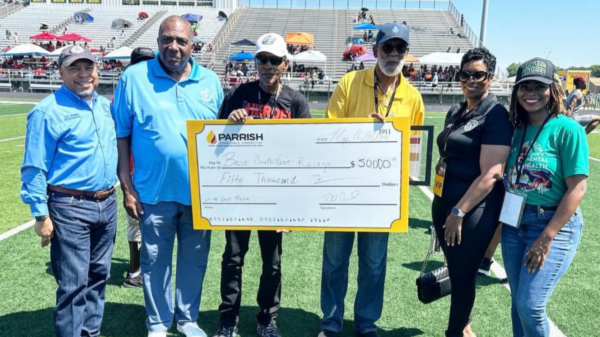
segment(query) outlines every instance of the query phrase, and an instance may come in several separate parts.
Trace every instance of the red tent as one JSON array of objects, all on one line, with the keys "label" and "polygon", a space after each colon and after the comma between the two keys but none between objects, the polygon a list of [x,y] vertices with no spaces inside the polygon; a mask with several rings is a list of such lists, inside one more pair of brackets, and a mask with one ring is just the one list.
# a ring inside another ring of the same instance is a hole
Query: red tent
[{"label": "red tent", "polygon": [[343,54],[344,58],[345,58],[351,53],[354,55],[361,55],[365,54],[368,50],[364,45],[357,44],[353,44],[353,45],[345,50]]},{"label": "red tent", "polygon": [[75,33],[70,33],[72,34],[68,34],[58,37],[57,40],[64,41],[74,41],[91,42],[92,40]]},{"label": "red tent", "polygon": [[44,33],[28,37],[30,38],[28,39],[37,40],[55,40],[59,38],[59,37],[51,33],[46,32]]}]

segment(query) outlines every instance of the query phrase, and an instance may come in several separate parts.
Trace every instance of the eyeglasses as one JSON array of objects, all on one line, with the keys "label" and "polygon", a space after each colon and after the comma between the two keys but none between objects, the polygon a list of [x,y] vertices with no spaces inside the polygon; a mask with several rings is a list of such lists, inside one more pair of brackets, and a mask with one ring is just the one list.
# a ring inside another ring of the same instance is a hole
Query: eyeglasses
[{"label": "eyeglasses", "polygon": [[383,44],[381,47],[382,51],[386,54],[390,54],[394,49],[400,54],[404,54],[405,53],[407,49],[407,45],[405,44],[399,44],[395,46],[391,44]]},{"label": "eyeglasses", "polygon": [[461,82],[467,82],[470,78],[471,80],[472,77],[475,82],[482,82],[486,80],[490,74],[489,72],[481,71],[479,71],[472,73],[465,71],[460,71],[458,75]]},{"label": "eyeglasses", "polygon": [[283,62],[284,58],[282,57],[270,56],[261,55],[259,55],[255,57],[258,64],[265,65],[269,62],[274,66],[278,66],[279,65]]}]

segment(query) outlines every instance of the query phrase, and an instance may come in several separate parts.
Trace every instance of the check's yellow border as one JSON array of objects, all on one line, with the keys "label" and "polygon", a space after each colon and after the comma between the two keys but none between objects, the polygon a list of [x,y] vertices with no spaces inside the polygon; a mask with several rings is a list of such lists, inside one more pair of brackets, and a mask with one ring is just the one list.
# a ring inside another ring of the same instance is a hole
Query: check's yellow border
[{"label": "check's yellow border", "polygon": [[[406,117],[387,118],[386,123],[391,123],[395,129],[402,132],[401,179],[400,213],[402,217],[394,221],[389,229],[357,228],[304,227],[280,227],[284,229],[298,231],[325,231],[348,232],[408,232],[409,173],[410,147],[410,119]],[[201,230],[273,230],[273,227],[248,226],[212,226],[206,218],[202,217],[201,210],[201,202],[198,165],[196,135],[204,130],[206,125],[220,125],[233,124],[227,120],[187,120],[189,170],[194,229]],[[269,120],[247,120],[245,124],[323,124],[372,123],[380,121],[370,118],[349,118],[347,119],[291,119]]]}]

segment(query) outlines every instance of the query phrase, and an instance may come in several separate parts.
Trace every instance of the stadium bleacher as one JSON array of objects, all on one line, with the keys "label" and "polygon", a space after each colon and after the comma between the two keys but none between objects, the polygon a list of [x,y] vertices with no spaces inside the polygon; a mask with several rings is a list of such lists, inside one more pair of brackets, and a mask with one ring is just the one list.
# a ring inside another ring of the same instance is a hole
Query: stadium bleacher
[{"label": "stadium bleacher", "polygon": [[[237,26],[233,29],[216,56],[216,65],[214,69],[219,75],[224,73],[226,62],[229,56],[249,48],[231,46],[231,43],[245,38],[254,41],[261,35],[270,31],[284,36],[288,33],[301,31],[313,34],[315,39],[314,49],[319,51],[327,56],[327,64],[311,64],[325,70],[329,78],[338,79],[347,71],[349,64],[341,59],[344,51],[355,38],[360,38],[364,31],[355,31],[353,18],[358,11],[352,10],[318,9],[260,8],[243,8]],[[449,48],[455,53],[459,47],[463,52],[473,47],[469,40],[447,35],[451,26],[456,33],[462,33],[460,26],[449,12],[438,10],[373,10],[368,13],[373,14],[376,24],[407,21],[411,34],[410,54],[417,57],[431,53],[445,51]]]},{"label": "stadium bleacher", "polygon": [[[115,6],[67,5],[34,4],[17,10],[0,20],[1,27],[19,35],[19,43],[30,42],[29,36],[41,33],[40,26],[42,22],[47,23],[51,32],[60,35],[66,26],[68,33],[76,33],[92,39],[88,46],[93,49],[98,49],[102,46],[109,51],[107,44],[114,37],[114,49],[127,45],[133,48],[142,46],[157,49],[157,37],[160,24],[167,16],[190,13],[203,15],[196,38],[206,43],[215,43],[219,47],[216,53],[197,53],[192,56],[200,64],[211,67],[219,76],[224,75],[229,56],[242,51],[252,51],[253,47],[243,46],[231,46],[233,42],[243,39],[254,41],[262,34],[272,32],[284,35],[294,32],[305,32],[315,35],[313,48],[327,56],[327,62],[303,63],[308,67],[317,67],[325,72],[330,84],[320,86],[319,91],[331,91],[335,86],[335,82],[345,74],[352,63],[342,59],[342,55],[355,39],[362,38],[364,31],[352,29],[358,23],[353,21],[358,9],[321,9],[240,7],[236,10],[234,22],[221,21],[217,19],[220,8],[185,6],[119,6],[117,11]],[[455,36],[465,34],[455,16],[450,11],[435,9],[422,10],[416,9],[397,9],[389,10],[373,9],[367,13],[374,16],[375,23],[379,25],[388,22],[407,22],[411,36],[410,54],[417,58],[435,52],[465,52],[473,47],[472,40]],[[76,23],[73,18],[74,12],[84,10],[94,17],[94,22]],[[133,23],[133,27],[123,30],[110,28],[113,19],[124,19]],[[294,88],[299,89],[303,81],[293,77],[289,83]],[[15,42],[0,36],[0,49]],[[144,11],[150,16],[145,20],[137,20],[138,13]],[[115,82],[118,72],[110,72],[111,82]],[[495,85],[494,91],[503,91],[502,86]],[[451,27],[455,35],[448,34]],[[372,42],[366,45],[371,50]],[[231,18],[235,13],[228,13]]]},{"label": "stadium bleacher", "polygon": [[8,40],[4,34],[7,29],[14,35],[17,32],[19,44],[32,42],[29,37],[43,32],[40,28],[42,23],[46,23],[51,30],[72,19],[74,12],[86,8],[83,6],[71,6],[67,12],[64,8],[48,5],[37,5],[20,8],[21,9],[1,19],[0,25],[2,32],[0,36],[0,49],[3,50],[8,46],[16,46],[13,39]]}]

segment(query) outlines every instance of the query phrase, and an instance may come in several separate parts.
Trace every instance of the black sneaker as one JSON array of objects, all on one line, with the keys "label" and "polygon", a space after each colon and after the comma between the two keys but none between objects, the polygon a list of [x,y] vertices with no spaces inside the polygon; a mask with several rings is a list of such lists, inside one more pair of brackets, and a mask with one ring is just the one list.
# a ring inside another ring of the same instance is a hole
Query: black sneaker
[{"label": "black sneaker", "polygon": [[275,323],[271,323],[267,326],[266,326],[259,324],[256,331],[258,336],[263,337],[281,337]]},{"label": "black sneaker", "polygon": [[488,259],[490,258],[485,257],[481,263],[479,269],[478,268],[478,273],[485,276],[491,276],[490,270],[491,268],[491,266],[494,261],[493,259]]},{"label": "black sneaker", "polygon": [[317,337],[338,337],[338,333],[330,330],[322,330],[318,335]]},{"label": "black sneaker", "polygon": [[234,337],[238,334],[238,329],[237,325],[230,327],[220,326],[218,330],[213,337]]},{"label": "black sneaker", "polygon": [[143,281],[141,271],[137,276],[133,277],[129,277],[129,272],[126,272],[126,278],[122,286],[126,288],[141,288],[143,285]]}]

